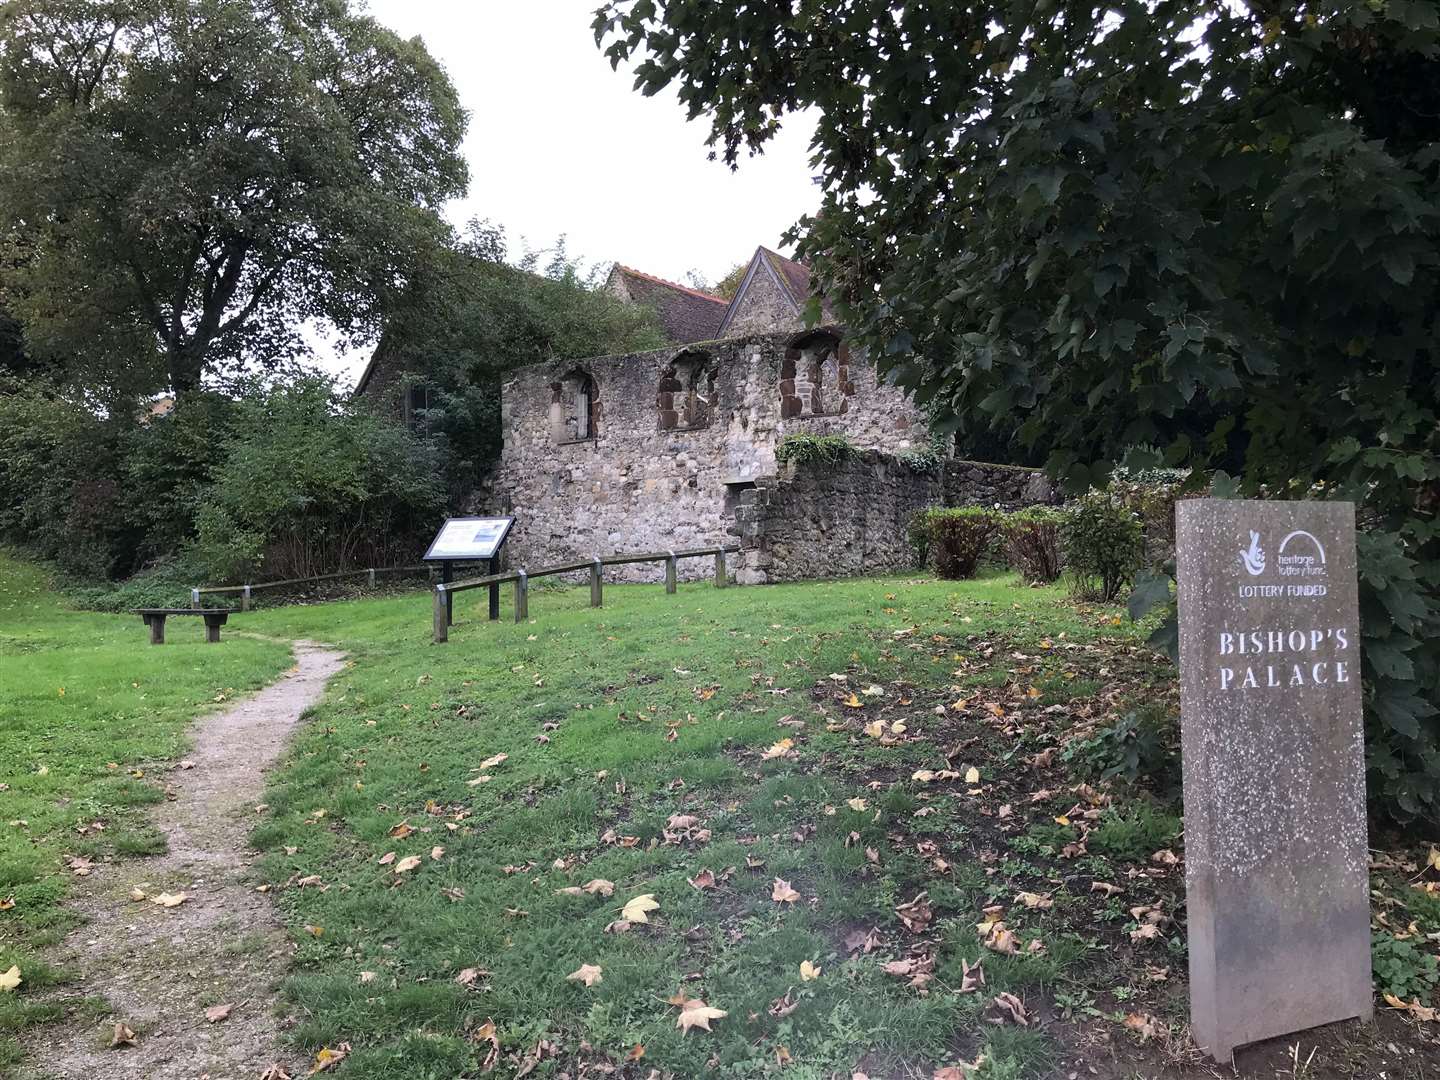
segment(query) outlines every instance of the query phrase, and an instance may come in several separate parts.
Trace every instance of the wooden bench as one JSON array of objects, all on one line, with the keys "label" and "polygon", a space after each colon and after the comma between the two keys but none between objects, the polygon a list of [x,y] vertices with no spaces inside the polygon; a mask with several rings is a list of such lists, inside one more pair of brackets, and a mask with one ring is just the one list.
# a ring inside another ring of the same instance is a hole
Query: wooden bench
[{"label": "wooden bench", "polygon": [[217,644],[220,640],[220,627],[225,624],[230,614],[235,613],[239,609],[165,608],[134,609],[150,630],[150,644],[155,645],[164,644],[164,629],[166,618],[170,616],[203,616],[206,628],[206,642]]}]

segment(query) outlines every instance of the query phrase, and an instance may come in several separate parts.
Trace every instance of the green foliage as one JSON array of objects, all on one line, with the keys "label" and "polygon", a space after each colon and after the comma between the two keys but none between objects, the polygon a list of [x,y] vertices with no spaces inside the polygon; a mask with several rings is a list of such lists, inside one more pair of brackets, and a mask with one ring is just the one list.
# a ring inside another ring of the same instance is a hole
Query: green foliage
[{"label": "green foliage", "polygon": [[416,559],[443,511],[444,499],[436,448],[401,425],[336,402],[330,382],[315,377],[251,394],[240,401],[221,462],[197,515],[198,539],[193,553],[211,580],[284,579],[359,567],[395,565]]},{"label": "green foliage", "polygon": [[31,351],[68,361],[90,385],[144,390],[167,384],[182,394],[198,388],[202,375],[239,361],[278,363],[305,349],[301,329],[310,320],[325,320],[349,334],[368,335],[413,270],[448,234],[437,208],[465,189],[466,169],[458,150],[466,119],[453,86],[417,38],[404,40],[343,0],[199,0],[193,4],[32,0],[0,8],[0,238],[10,260],[8,288]]},{"label": "green foliage", "polygon": [[191,552],[161,558],[124,580],[114,584],[70,584],[64,590],[67,599],[79,608],[90,611],[124,613],[142,607],[188,607],[191,599],[190,588],[207,582],[208,566]]},{"label": "green foliage", "polygon": [[936,476],[940,474],[944,461],[934,448],[927,448],[903,452],[896,456],[900,462],[914,472],[925,475]]},{"label": "green foliage", "polygon": [[1190,474],[1185,470],[1156,468],[1133,470],[1118,465],[1112,472],[1107,488],[1113,500],[1130,510],[1140,522],[1148,544],[1161,551],[1173,551],[1175,539],[1175,504],[1185,490]]},{"label": "green foliage", "polygon": [[1411,941],[1398,939],[1389,933],[1377,932],[1372,934],[1372,968],[1375,985],[1381,993],[1388,993],[1406,1002],[1418,1001],[1423,1005],[1430,1005],[1440,979],[1440,963],[1435,956],[1422,951]]},{"label": "green foliage", "polygon": [[742,262],[734,265],[714,286],[707,290],[710,294],[730,301],[739,290],[749,266],[749,262]]},{"label": "green foliage", "polygon": [[821,436],[798,434],[785,436],[777,444],[775,456],[778,463],[799,465],[814,464],[838,464],[854,459],[858,453],[857,447],[844,435],[829,435]]},{"label": "green foliage", "polygon": [[912,513],[906,523],[907,540],[915,555],[915,563],[918,568],[928,566],[931,546],[930,509],[924,509]]},{"label": "green foliage", "polygon": [[1090,738],[1069,743],[1063,755],[1066,759],[1077,762],[1085,773],[1096,779],[1117,779],[1129,784],[1146,783],[1156,790],[1168,793],[1176,787],[1179,779],[1179,734],[1178,717],[1164,706],[1152,704],[1128,710],[1111,726],[1103,728]]},{"label": "green foliage", "polygon": [[1136,515],[1103,491],[1091,491],[1066,505],[1061,528],[1067,565],[1073,575],[1076,592],[1106,602],[1113,602],[1125,587],[1132,583],[1144,562],[1144,541],[1142,527]]},{"label": "green foliage", "polygon": [[1018,571],[1026,582],[1043,584],[1055,581],[1059,577],[1062,567],[1060,532],[1064,517],[1060,510],[1048,507],[1031,507],[1002,516],[1001,525],[1007,561],[1012,568]]},{"label": "green foliage", "polygon": [[946,579],[968,579],[974,577],[980,560],[988,551],[1000,527],[1000,515],[990,509],[972,506],[956,508],[936,509],[925,512],[930,535],[930,544],[937,574]]},{"label": "green foliage", "polygon": [[841,37],[828,7],[751,6],[740,13],[699,0],[609,0],[592,24],[612,63],[634,59],[641,91],[673,87],[691,116],[706,116],[726,161],[763,148],[789,111],[818,117],[813,149],[824,192],[821,210],[798,226],[798,246],[852,337],[922,402],[940,402],[962,439],[973,429],[1020,443],[1074,492],[1101,484],[1138,443],[1159,448],[1148,463],[1192,469],[1198,488],[1218,469],[1238,476],[1237,494],[1323,492],[1359,503],[1369,791],[1392,817],[1440,821],[1440,542],[1434,488],[1440,477],[1436,312],[1440,310],[1440,22],[1431,3],[1355,0],[1273,7],[1189,0],[1098,10],[1079,0],[962,9],[941,0],[847,3]]},{"label": "green foliage", "polygon": [[505,372],[530,363],[633,352],[662,347],[666,342],[652,309],[623,302],[600,287],[601,279],[567,254],[563,239],[546,255],[527,251],[514,266],[508,262],[504,230],[484,222],[472,221],[460,243],[438,254],[416,276],[390,316],[376,356],[376,367],[394,370],[427,388],[429,404],[422,419],[426,430],[444,439],[450,488],[455,498],[465,494],[482,468],[500,454],[500,384]]},{"label": "green foliage", "polygon": [[1087,836],[1086,844],[1091,852],[1129,861],[1145,862],[1155,852],[1170,846],[1180,834],[1181,819],[1150,802],[1141,800],[1119,810],[1107,810]]}]

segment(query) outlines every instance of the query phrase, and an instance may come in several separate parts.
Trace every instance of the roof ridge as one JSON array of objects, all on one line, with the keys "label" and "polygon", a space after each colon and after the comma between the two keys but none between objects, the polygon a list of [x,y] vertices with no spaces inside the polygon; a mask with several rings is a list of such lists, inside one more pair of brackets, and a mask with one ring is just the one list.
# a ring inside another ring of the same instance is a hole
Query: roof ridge
[{"label": "roof ridge", "polygon": [[729,301],[722,298],[636,269],[617,262],[616,267],[620,270],[655,283],[663,285],[708,301],[728,305]]}]

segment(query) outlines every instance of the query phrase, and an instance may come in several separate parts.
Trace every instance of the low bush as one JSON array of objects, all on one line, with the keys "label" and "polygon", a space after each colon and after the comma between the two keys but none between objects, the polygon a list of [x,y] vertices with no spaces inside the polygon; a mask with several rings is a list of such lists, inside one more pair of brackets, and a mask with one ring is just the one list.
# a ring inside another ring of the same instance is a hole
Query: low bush
[{"label": "low bush", "polygon": [[931,548],[937,574],[942,578],[956,580],[974,578],[979,562],[991,546],[1000,526],[1000,514],[982,506],[930,510],[927,515]]},{"label": "low bush", "polygon": [[1019,572],[1026,582],[1043,584],[1053,582],[1059,577],[1062,567],[1060,532],[1063,515],[1059,510],[1047,507],[1032,507],[1006,515],[1002,520],[1001,529],[1004,538],[1006,559],[1011,568]]},{"label": "low bush", "polygon": [[805,464],[809,463],[838,464],[855,458],[858,453],[857,447],[844,436],[834,435],[818,436],[801,434],[787,436],[780,440],[775,451],[776,460],[781,464]]},{"label": "low bush", "polygon": [[194,557],[177,556],[160,560],[125,580],[115,584],[76,586],[66,590],[67,598],[78,607],[90,610],[121,613],[144,607],[161,607],[190,606],[190,588],[205,583],[205,569]]},{"label": "low bush", "polygon": [[1111,726],[1100,730],[1090,738],[1074,742],[1067,747],[1064,757],[1079,764],[1081,772],[1094,779],[1117,779],[1130,784],[1145,782],[1155,791],[1168,794],[1179,787],[1179,733],[1178,716],[1167,708],[1157,705],[1147,705],[1128,711]]},{"label": "low bush", "polygon": [[1383,993],[1389,994],[1405,1002],[1417,1001],[1424,1006],[1429,1006],[1440,982],[1440,960],[1418,948],[1410,940],[1402,940],[1385,933],[1374,933],[1372,937],[1372,966],[1375,985]]},{"label": "low bush", "polygon": [[907,522],[907,539],[915,556],[915,565],[922,568],[928,566],[931,544],[931,537],[929,515],[933,512],[929,509],[913,512]]},{"label": "low bush", "polygon": [[1181,818],[1148,801],[1139,800],[1122,810],[1108,809],[1086,838],[1087,847],[1093,853],[1129,861],[1145,861],[1157,851],[1170,847],[1181,833]]},{"label": "low bush", "polygon": [[1127,586],[1131,585],[1145,561],[1145,546],[1143,530],[1137,515],[1105,491],[1092,491],[1072,501],[1064,510],[1061,528],[1065,560],[1074,578],[1074,588],[1079,596],[1112,603]]}]

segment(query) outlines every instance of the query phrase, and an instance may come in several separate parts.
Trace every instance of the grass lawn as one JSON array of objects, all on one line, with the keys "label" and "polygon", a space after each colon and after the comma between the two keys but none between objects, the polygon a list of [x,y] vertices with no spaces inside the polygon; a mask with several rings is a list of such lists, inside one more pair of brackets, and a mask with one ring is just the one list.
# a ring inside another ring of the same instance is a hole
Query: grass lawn
[{"label": "grass lawn", "polygon": [[[203,708],[273,681],[291,660],[284,644],[232,638],[218,648],[205,646],[201,620],[171,620],[166,649],[151,649],[140,619],[64,611],[40,570],[0,552],[0,910],[0,972],[20,965],[28,988],[40,988],[66,976],[46,966],[39,953],[73,925],[73,917],[60,905],[71,877],[102,858],[153,854],[164,842],[147,820],[144,809],[165,796],[149,775],[154,765],[184,755],[186,726]],[[19,1053],[9,1035],[27,1024],[51,1018],[48,1006],[32,1006],[23,995],[0,994],[0,1070]]]},{"label": "grass lawn", "polygon": [[[494,1075],[851,1076],[961,1076],[1012,1078],[1058,1075],[1148,1076],[1186,1068],[1182,856],[1173,752],[1174,675],[1116,610],[1073,604],[1060,589],[1025,589],[1008,576],[963,583],[901,578],[720,590],[704,585],[607,587],[605,609],[589,609],[586,590],[532,589],[529,623],[485,622],[482,592],[461,595],[449,644],[429,643],[429,594],[260,611],[234,621],[234,629],[335,642],[351,656],[275,776],[253,838],[297,947],[285,994],[295,1040],[312,1052],[345,1052],[338,1076],[448,1080],[494,1067]],[[183,718],[220,692],[274,675],[284,656],[232,632],[203,672],[169,661],[175,684],[152,746],[101,741],[99,712],[78,723],[68,790],[155,790],[129,771],[176,749]],[[1423,984],[1440,940],[1440,905],[1415,843],[1376,868],[1377,930],[1393,954],[1395,978]],[[1434,1044],[1390,1014],[1374,1038],[1327,1044],[1316,1071],[1283,1075],[1423,1077]],[[110,667],[146,687],[142,626],[45,611],[33,621],[38,635],[72,619],[102,640],[84,675]],[[37,859],[53,906],[60,853],[114,840],[75,833],[89,811],[45,826],[58,840]],[[50,653],[31,655],[24,684],[54,710]],[[34,780],[49,724],[20,741],[27,755],[8,782]],[[1154,777],[1143,789],[1103,776],[1133,759]],[[60,789],[29,798],[31,832]],[[24,633],[0,616],[7,663]]]}]

